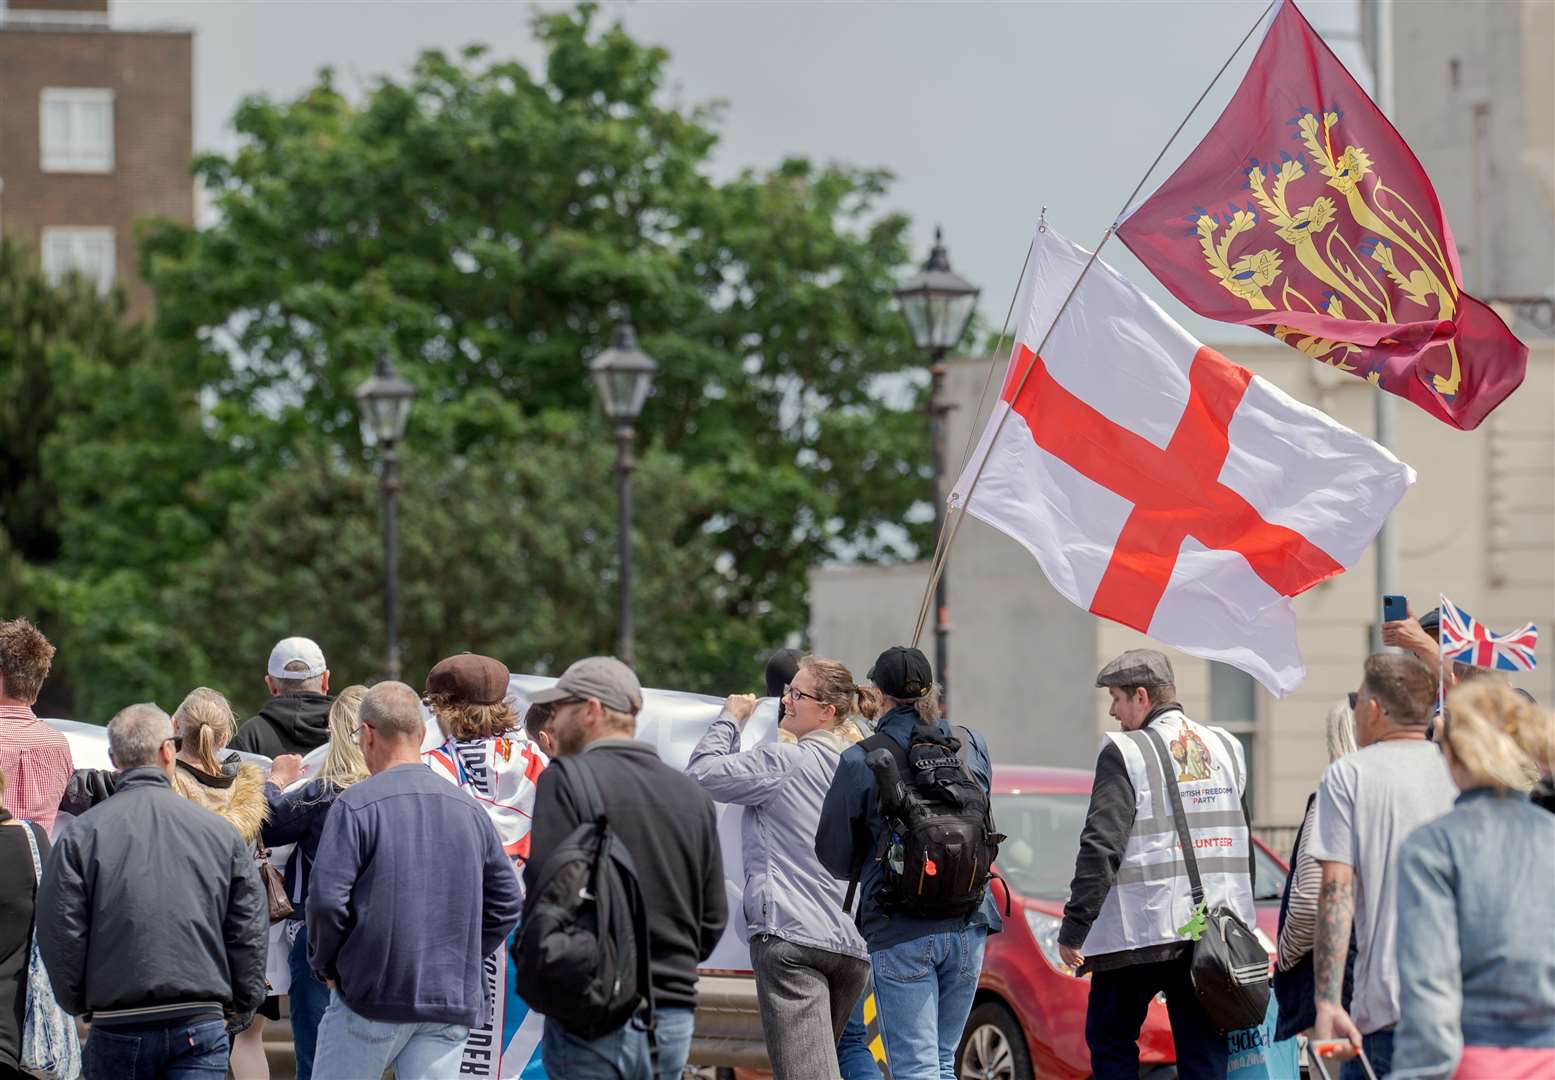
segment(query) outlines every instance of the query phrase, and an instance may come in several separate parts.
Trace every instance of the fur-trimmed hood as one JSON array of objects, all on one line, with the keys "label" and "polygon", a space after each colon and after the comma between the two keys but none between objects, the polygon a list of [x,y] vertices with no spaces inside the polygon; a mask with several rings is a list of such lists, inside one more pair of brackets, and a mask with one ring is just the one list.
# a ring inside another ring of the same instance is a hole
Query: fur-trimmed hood
[{"label": "fur-trimmed hood", "polygon": [[245,842],[251,846],[257,846],[261,828],[268,815],[268,806],[264,791],[264,777],[257,766],[240,760],[235,756],[222,764],[221,774],[213,776],[181,760],[177,761],[172,786],[183,797],[221,816],[236,828]]}]

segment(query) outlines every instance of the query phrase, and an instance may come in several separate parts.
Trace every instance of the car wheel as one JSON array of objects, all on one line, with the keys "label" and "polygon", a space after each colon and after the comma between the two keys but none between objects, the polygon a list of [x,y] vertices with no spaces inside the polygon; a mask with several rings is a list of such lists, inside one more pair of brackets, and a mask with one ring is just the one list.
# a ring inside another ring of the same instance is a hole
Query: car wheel
[{"label": "car wheel", "polygon": [[956,1058],[956,1075],[959,1080],[1033,1080],[1034,1075],[1027,1045],[1015,1016],[1001,1003],[987,1002],[972,1010]]}]

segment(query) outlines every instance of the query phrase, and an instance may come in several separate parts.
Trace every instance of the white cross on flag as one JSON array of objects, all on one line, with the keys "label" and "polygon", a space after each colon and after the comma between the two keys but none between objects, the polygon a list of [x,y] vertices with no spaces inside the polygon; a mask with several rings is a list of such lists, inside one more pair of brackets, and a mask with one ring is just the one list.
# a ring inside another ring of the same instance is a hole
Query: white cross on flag
[{"label": "white cross on flag", "polygon": [[1305,677],[1290,598],[1354,564],[1415,478],[1415,471],[1381,447],[1199,343],[1110,266],[1097,259],[1054,325],[1055,318],[1090,255],[1049,228],[1038,235],[1027,269],[1029,295],[1002,391],[980,443],[949,498],[972,515],[1010,535],[1032,553],[1055,588],[1075,604],[1197,656],[1235,665],[1283,697]]}]

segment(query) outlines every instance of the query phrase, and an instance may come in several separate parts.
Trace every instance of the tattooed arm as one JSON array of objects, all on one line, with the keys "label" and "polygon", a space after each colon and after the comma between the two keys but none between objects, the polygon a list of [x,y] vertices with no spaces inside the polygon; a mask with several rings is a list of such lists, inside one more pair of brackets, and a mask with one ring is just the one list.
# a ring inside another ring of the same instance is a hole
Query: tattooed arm
[{"label": "tattooed arm", "polygon": [[1341,1003],[1345,963],[1350,939],[1354,904],[1353,872],[1351,867],[1341,862],[1321,861],[1322,873],[1314,954],[1316,1021],[1312,1037],[1319,1040],[1348,1039],[1359,1049],[1361,1035]]}]

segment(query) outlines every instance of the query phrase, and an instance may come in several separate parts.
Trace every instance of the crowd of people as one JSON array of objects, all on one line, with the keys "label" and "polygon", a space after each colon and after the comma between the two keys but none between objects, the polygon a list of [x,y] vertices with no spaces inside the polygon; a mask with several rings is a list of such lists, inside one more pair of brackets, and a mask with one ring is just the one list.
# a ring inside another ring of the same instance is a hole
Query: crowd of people
[{"label": "crowd of people", "polygon": [[[746,739],[757,697],[731,694],[680,771],[635,737],[644,697],[636,673],[613,657],[585,657],[519,704],[501,662],[465,652],[434,665],[420,691],[396,680],[332,691],[324,653],[306,637],[277,642],[266,667],[267,704],[242,725],[222,693],[199,686],[170,715],[153,703],[128,704],[106,726],[112,770],[75,769],[66,740],[32,713],[55,650],[32,624],[0,621],[0,1079],[34,1074],[34,1010],[52,1008],[89,1026],[79,1060],[87,1078],[224,1076],[268,1080],[262,1030],[283,1015],[267,971],[285,970],[298,1077],[458,1077],[470,1032],[489,1012],[488,960],[513,955],[529,1007],[546,1017],[540,1055],[548,1075],[574,1080],[673,1080],[690,1057],[699,965],[712,954],[730,917],[715,802],[742,807],[743,919],[767,1050],[777,1078],[876,1080],[862,1009],[873,992],[883,1050],[896,1080],[949,1079],[978,985],[987,936],[1001,931],[990,751],[981,733],[945,720],[931,664],[917,648],[887,648],[862,681],[840,662],[781,649],[768,661],[766,695],[777,699],[778,737]],[[1387,631],[1399,651],[1367,658],[1358,689],[1326,717],[1329,765],[1307,806],[1285,886],[1273,987],[1282,1038],[1302,1030],[1362,1052],[1378,1076],[1533,1078],[1555,1071],[1555,818],[1528,798],[1555,761],[1555,718],[1497,678],[1458,668],[1442,709],[1431,637],[1412,619]],[[1243,746],[1229,731],[1187,717],[1166,655],[1131,649],[1097,674],[1119,729],[1104,736],[1058,944],[1063,964],[1091,980],[1085,1035],[1096,1077],[1139,1077],[1139,1035],[1152,998],[1165,997],[1183,1078],[1227,1076],[1226,1028],[1195,982],[1196,924],[1253,926],[1253,853]],[[279,873],[270,852],[291,846]]]}]

